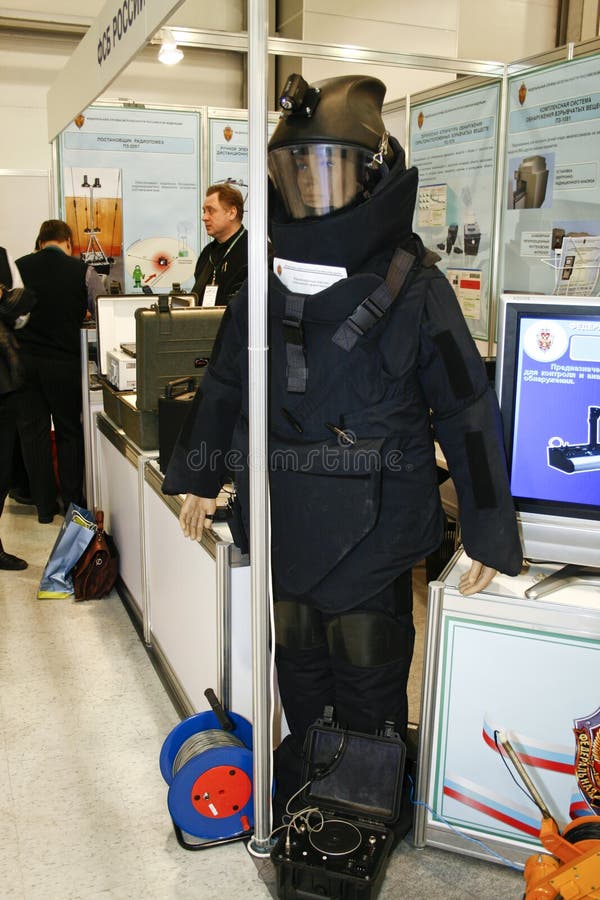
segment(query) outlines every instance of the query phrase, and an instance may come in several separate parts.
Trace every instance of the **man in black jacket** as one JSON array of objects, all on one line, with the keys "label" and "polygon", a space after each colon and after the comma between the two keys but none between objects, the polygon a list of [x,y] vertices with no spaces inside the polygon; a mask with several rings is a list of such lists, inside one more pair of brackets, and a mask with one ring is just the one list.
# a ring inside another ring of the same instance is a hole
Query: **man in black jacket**
[{"label": "man in black jacket", "polygon": [[49,220],[41,224],[38,240],[39,251],[16,260],[24,285],[35,292],[38,301],[27,324],[18,334],[26,381],[19,397],[19,427],[24,459],[29,478],[31,494],[38,511],[38,520],[42,523],[51,523],[57,510],[57,491],[51,447],[51,418],[54,425],[60,494],[66,508],[71,501],[81,505],[83,498],[84,455],[81,418],[82,406],[80,343],[80,327],[86,316],[88,297],[86,281],[87,266],[82,260],[71,257],[72,235],[70,227],[62,220]]},{"label": "man in black jacket", "polygon": [[[269,395],[271,540],[276,660],[280,693],[291,734],[277,751],[278,798],[283,802],[300,786],[303,741],[308,727],[331,704],[342,727],[372,734],[391,719],[404,737],[409,719],[406,690],[413,648],[411,567],[437,548],[444,533],[433,442],[435,435],[444,452],[459,495],[463,543],[473,563],[459,585],[464,595],[485,589],[498,570],[515,576],[521,567],[521,549],[501,441],[496,398],[451,286],[434,264],[436,258],[411,231],[418,179],[416,169],[406,169],[402,147],[386,132],[381,115],[385,86],[375,78],[343,75],[310,87],[293,75],[284,114],[269,142],[269,172],[274,187],[269,225],[275,260],[269,283]],[[227,309],[215,352],[168,468],[163,488],[166,493],[188,493],[179,518],[185,535],[197,540],[215,512],[215,498],[231,460],[235,460],[244,526],[248,526],[248,467],[236,464],[248,458],[248,294],[244,288]]]},{"label": "man in black jacket", "polygon": [[243,197],[238,189],[226,182],[213,185],[208,188],[203,206],[202,218],[207,234],[212,240],[202,251],[197,261],[194,274],[195,280],[193,291],[198,294],[200,305],[207,306],[225,306],[237,292],[247,277],[248,238],[246,229],[242,223],[244,208]]}]

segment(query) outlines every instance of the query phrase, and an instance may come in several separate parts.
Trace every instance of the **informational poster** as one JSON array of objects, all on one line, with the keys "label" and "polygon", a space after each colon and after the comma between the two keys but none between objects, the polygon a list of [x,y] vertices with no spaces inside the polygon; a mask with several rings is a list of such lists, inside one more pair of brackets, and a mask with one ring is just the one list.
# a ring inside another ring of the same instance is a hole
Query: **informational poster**
[{"label": "informational poster", "polygon": [[74,233],[74,252],[122,287],[123,292],[148,291],[165,294],[176,284],[191,290],[195,263],[199,249],[200,115],[194,112],[98,107],[90,107],[60,134],[60,148],[62,214]]},{"label": "informational poster", "polygon": [[[247,119],[212,117],[209,120],[209,184],[229,183],[240,190],[244,199],[244,223],[247,224],[248,204],[249,163],[248,156],[249,150],[248,123]],[[276,122],[269,122],[267,127],[269,138],[276,126]]]},{"label": "informational poster", "polygon": [[499,90],[499,83],[495,81],[480,87],[447,95],[421,103],[417,99],[411,107],[410,122],[410,163],[419,169],[419,184],[414,226],[426,245],[441,256],[439,266],[446,274],[456,294],[473,336],[484,339],[488,338],[489,320],[492,236],[493,232]]},{"label": "informational poster", "polygon": [[504,249],[502,290],[567,295],[587,295],[598,290],[598,240],[600,236],[600,55],[595,55],[516,75],[509,79],[509,112],[507,136],[502,242]]}]

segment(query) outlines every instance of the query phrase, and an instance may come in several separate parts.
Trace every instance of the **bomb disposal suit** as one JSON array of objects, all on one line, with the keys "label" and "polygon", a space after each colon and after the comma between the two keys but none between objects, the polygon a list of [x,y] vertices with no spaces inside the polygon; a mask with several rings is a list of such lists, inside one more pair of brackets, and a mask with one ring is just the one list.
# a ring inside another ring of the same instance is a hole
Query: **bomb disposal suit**
[{"label": "bomb disposal suit", "polygon": [[[311,294],[288,289],[275,271],[269,281],[270,490],[277,671],[285,713],[297,754],[307,728],[331,703],[341,724],[371,734],[390,718],[403,734],[407,724],[406,688],[414,638],[410,568],[440,546],[444,527],[434,450],[434,436],[442,447],[459,496],[462,536],[468,556],[504,573],[517,574],[521,565],[521,550],[505,466],[497,402],[451,286],[411,228],[418,180],[416,168],[405,169],[403,149],[387,135],[380,113],[386,86],[372,77],[342,76],[308,87],[298,75],[290,77],[281,102],[286,109],[269,143],[269,171],[273,189],[269,228],[277,268],[281,261],[346,269],[346,276]],[[166,473],[163,491],[215,497],[229,471],[237,483],[243,521],[248,526],[248,298],[246,286],[227,308],[215,352]]]}]

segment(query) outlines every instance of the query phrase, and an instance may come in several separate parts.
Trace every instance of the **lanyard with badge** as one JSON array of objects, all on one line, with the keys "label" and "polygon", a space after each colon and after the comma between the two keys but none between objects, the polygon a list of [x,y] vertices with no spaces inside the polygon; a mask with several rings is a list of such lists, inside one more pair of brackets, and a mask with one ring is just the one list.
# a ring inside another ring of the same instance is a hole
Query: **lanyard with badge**
[{"label": "lanyard with badge", "polygon": [[211,282],[205,287],[203,295],[202,306],[215,306],[219,286],[216,281],[217,271],[226,271],[227,265],[226,259],[231,251],[245,231],[245,226],[242,225],[240,230],[219,262],[215,263],[209,253],[209,262],[213,269]]}]

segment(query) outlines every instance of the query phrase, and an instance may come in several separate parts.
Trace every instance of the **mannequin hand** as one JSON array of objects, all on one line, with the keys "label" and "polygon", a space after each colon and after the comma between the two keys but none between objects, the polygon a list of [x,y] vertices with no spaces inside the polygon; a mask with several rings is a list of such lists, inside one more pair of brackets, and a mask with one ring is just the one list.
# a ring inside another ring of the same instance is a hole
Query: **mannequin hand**
[{"label": "mannequin hand", "polygon": [[466,596],[479,592],[485,589],[496,575],[498,571],[490,567],[485,566],[480,562],[473,560],[469,571],[463,574],[460,579],[458,585],[460,593]]},{"label": "mannequin hand", "polygon": [[188,494],[182,506],[179,518],[179,523],[185,537],[189,537],[192,540],[201,541],[204,527],[210,528],[216,508],[216,499],[200,497],[192,494]]}]

